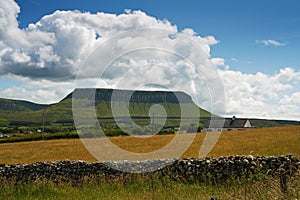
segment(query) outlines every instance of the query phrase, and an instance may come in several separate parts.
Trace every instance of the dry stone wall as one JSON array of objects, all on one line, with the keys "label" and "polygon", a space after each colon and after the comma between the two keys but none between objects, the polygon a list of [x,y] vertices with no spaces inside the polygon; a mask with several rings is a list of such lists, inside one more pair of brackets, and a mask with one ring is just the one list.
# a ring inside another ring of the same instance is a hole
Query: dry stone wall
[{"label": "dry stone wall", "polygon": [[[246,176],[247,177],[260,174],[264,174],[286,176],[291,176],[300,168],[300,159],[290,155],[277,157],[271,156],[235,156],[215,158],[196,159],[192,158],[184,159],[173,159],[173,163],[154,172],[143,172],[142,176],[150,176],[154,174],[161,176],[168,176],[175,180],[203,182],[208,180],[213,181],[222,181],[229,178]],[[126,161],[118,161],[89,163],[82,161],[70,161],[69,160],[54,162],[37,162],[30,164],[20,164],[10,165],[0,164],[0,179],[4,180],[20,182],[29,182],[41,180],[49,180],[53,181],[64,180],[78,181],[90,179],[100,178],[104,177],[110,179],[129,176],[130,173],[121,171],[116,169],[128,169],[132,168],[141,169],[151,166],[161,166],[171,160],[153,160],[136,162]]]}]

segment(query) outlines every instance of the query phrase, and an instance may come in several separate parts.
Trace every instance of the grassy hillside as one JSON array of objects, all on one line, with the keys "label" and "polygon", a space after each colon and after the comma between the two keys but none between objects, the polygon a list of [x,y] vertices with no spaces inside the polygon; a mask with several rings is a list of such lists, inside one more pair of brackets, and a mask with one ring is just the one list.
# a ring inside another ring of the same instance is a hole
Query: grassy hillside
[{"label": "grassy hillside", "polygon": [[[172,125],[178,126],[179,120],[182,114],[180,105],[184,107],[184,109],[191,113],[198,110],[202,119],[201,123],[204,123],[205,118],[210,117],[211,113],[197,106],[188,95],[182,92],[152,91],[136,91],[104,89],[86,89],[77,89],[68,95],[58,103],[49,105],[37,104],[26,101],[4,99],[0,99],[0,127],[13,126],[41,126],[44,118],[45,125],[49,125],[54,123],[59,124],[73,124],[72,101],[72,96],[83,105],[88,107],[95,106],[97,116],[101,121],[106,120],[110,121],[113,119],[112,104],[116,110],[120,111],[122,107],[129,108],[130,116],[140,120],[142,124],[149,123],[150,108],[155,104],[159,104],[164,107],[165,110],[168,117],[167,126]],[[299,121],[272,120],[258,119],[250,119],[252,126],[257,127],[272,127],[286,125],[299,125]],[[117,117],[126,116],[121,111]],[[156,117],[159,117],[159,113],[155,113]],[[85,115],[83,111],[81,115]],[[91,104],[93,101],[95,104]],[[141,120],[141,118],[146,118]]]},{"label": "grassy hillside", "polygon": [[22,111],[35,111],[40,110],[44,108],[48,107],[48,105],[40,104],[33,103],[28,101],[16,100],[6,99],[0,98],[0,111],[3,113],[14,113]]},{"label": "grassy hillside", "polygon": [[[42,111],[41,110],[45,109],[50,106],[49,105],[43,104],[38,104],[27,101],[17,100],[6,99],[0,98],[0,127],[4,127],[8,125],[13,121],[18,120],[26,121],[30,121],[33,116],[34,119],[34,113],[38,113]],[[36,121],[38,120],[33,120]]]},{"label": "grassy hillside", "polygon": [[72,101],[71,99],[67,99],[56,104],[53,104],[43,108],[39,110],[34,110],[36,111],[30,110],[10,113],[6,113],[2,116],[12,125],[22,125],[26,126],[35,125],[41,125],[43,120],[43,115],[46,124],[55,122],[59,120],[72,120]]},{"label": "grassy hillside", "polygon": [[[41,124],[44,116],[45,124],[55,123],[73,122],[72,103],[72,97],[75,92],[81,94],[80,99],[75,99],[83,104],[81,105],[95,106],[93,105],[88,105],[94,98],[97,116],[99,118],[111,118],[113,117],[111,106],[113,104],[115,108],[128,107],[131,116],[136,117],[149,117],[149,111],[152,105],[157,104],[162,105],[165,109],[168,117],[175,117],[180,118],[181,114],[180,107],[177,97],[179,98],[185,108],[191,110],[199,110],[201,117],[209,117],[211,114],[195,105],[192,100],[191,97],[181,92],[180,93],[164,92],[140,91],[133,93],[128,105],[125,101],[128,96],[133,91],[123,90],[96,89],[96,93],[94,89],[78,89],[56,104],[48,105],[41,105],[28,102],[8,100],[3,100],[2,107],[0,101],[0,123],[4,124],[23,125],[27,126],[31,124],[36,125]],[[115,100],[111,97],[113,91],[117,91],[117,99]],[[113,116],[115,117],[123,117],[122,116]]]},{"label": "grassy hillside", "polygon": [[300,121],[290,120],[277,120],[261,119],[250,119],[251,125],[254,127],[271,127],[291,125],[300,125]]}]

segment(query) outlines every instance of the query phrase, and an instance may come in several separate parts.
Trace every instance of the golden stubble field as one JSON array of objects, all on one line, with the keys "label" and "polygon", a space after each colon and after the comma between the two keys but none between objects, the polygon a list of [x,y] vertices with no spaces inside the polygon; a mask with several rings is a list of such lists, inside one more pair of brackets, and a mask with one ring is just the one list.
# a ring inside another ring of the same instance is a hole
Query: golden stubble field
[{"label": "golden stubble field", "polygon": [[[274,155],[274,156],[279,155],[291,154],[300,158],[300,126],[291,126],[287,127],[282,127],[254,129],[235,131],[223,131],[217,143],[208,155],[208,156],[215,157],[235,155],[263,155],[267,156]],[[55,161],[68,159],[71,160],[84,160],[90,162],[97,161],[84,146],[80,139],[64,139],[60,140],[38,141],[0,144],[0,163],[8,164],[19,163],[30,163],[38,161]],[[157,135],[152,137],[140,138],[128,136],[120,137],[114,137],[108,138],[117,146],[125,150],[138,153],[145,153],[157,150],[163,147],[172,141],[175,135]],[[193,157],[198,158],[199,151],[206,133],[197,133],[192,143],[186,152],[181,157]]]}]

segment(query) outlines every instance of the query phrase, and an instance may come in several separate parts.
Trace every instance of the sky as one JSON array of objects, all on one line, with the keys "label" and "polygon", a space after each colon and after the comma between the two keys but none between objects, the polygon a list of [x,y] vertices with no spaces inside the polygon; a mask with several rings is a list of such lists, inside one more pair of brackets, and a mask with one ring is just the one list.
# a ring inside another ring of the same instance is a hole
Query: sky
[{"label": "sky", "polygon": [[[224,115],[229,116],[276,119],[287,119],[300,120],[300,60],[298,55],[300,48],[300,15],[298,11],[300,2],[296,0],[286,1],[256,0],[248,1],[230,0],[224,1],[220,0],[202,1],[191,0],[183,1],[147,1],[133,0],[129,1],[69,0],[0,0],[0,97],[27,100],[39,103],[53,103],[59,101],[76,87],[91,86],[127,89],[145,88],[150,85],[154,89],[155,83],[172,90],[181,90],[195,96],[200,106],[211,111],[220,112],[217,100],[217,95],[226,97],[221,104],[225,107]],[[112,56],[120,55],[117,59]],[[110,63],[108,67],[105,63]]]}]

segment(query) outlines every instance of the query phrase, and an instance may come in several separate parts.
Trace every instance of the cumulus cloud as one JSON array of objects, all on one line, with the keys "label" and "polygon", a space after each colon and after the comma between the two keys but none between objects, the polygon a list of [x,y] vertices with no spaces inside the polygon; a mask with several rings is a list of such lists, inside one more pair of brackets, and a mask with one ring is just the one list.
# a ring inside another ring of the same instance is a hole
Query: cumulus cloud
[{"label": "cumulus cloud", "polygon": [[[222,59],[210,59],[210,46],[219,43],[213,36],[201,37],[192,29],[188,28],[178,31],[176,25],[172,25],[167,19],[159,20],[141,11],[134,11],[126,10],[124,14],[90,13],[84,13],[77,11],[57,11],[44,17],[34,24],[30,24],[24,30],[18,27],[17,17],[20,11],[19,6],[12,0],[8,0],[0,4],[1,9],[5,11],[1,22],[0,55],[0,75],[12,74],[16,77],[23,77],[28,78],[27,82],[34,81],[42,81],[46,80],[59,83],[71,81],[75,79],[95,80],[95,82],[90,81],[86,86],[100,86],[108,86],[129,89],[134,89],[143,85],[160,85],[171,90],[184,90],[189,93],[195,92],[196,86],[189,90],[184,85],[190,86],[194,84],[192,79],[197,79],[199,73],[206,74],[207,79],[214,80],[214,73],[208,73],[214,66],[216,62],[222,62]],[[10,96],[10,89],[1,93],[6,96]],[[20,90],[20,94],[30,90],[29,86],[26,90]],[[120,81],[127,77],[126,81]],[[37,97],[31,98],[36,101]],[[28,97],[32,96],[30,91]]]},{"label": "cumulus cloud", "polygon": [[277,109],[276,107],[276,111],[281,115],[279,116],[284,116],[284,118],[296,119],[299,120],[300,106],[300,92],[295,92],[288,95],[287,94],[283,96],[283,98],[279,101],[279,105]]},{"label": "cumulus cloud", "polygon": [[74,85],[72,81],[66,81],[60,82],[43,79],[31,79],[27,77],[23,77],[10,74],[6,75],[0,77],[0,98],[21,99],[26,100],[38,103],[45,104],[55,103],[62,99],[69,93],[73,90]]},{"label": "cumulus cloud", "polygon": [[[223,81],[226,94],[226,106],[228,115],[236,115],[244,117],[255,117],[259,116],[268,118],[287,119],[299,119],[300,115],[299,92],[297,92],[297,88],[299,88],[300,76],[300,71],[287,67],[282,69],[277,73],[273,75],[267,75],[259,72],[255,74],[245,74],[238,71],[228,70],[223,71],[219,70]],[[293,111],[290,109],[293,108]]]},{"label": "cumulus cloud", "polygon": [[283,43],[275,40],[269,39],[267,40],[256,40],[257,45],[258,44],[262,44],[266,46],[283,46],[287,44],[285,43]]},{"label": "cumulus cloud", "polygon": [[[180,31],[166,19],[162,20],[152,17],[141,11],[126,10],[124,14],[109,14],[100,12],[95,14],[72,11],[57,11],[42,18],[36,23],[30,24],[24,29],[19,29],[17,18],[21,8],[12,0],[0,1],[0,83],[9,77],[10,81],[21,83],[1,88],[0,97],[25,99],[41,103],[54,103],[61,99],[76,87],[104,87],[128,89],[158,89],[180,90],[194,95],[194,101],[206,109],[212,111],[211,106],[226,105],[228,115],[236,115],[240,117],[255,117],[299,119],[300,115],[299,92],[300,72],[290,67],[283,68],[273,75],[269,75],[261,73],[249,74],[231,70],[223,58],[210,58],[210,48],[219,42],[212,36],[201,37],[192,28],[187,28]],[[282,46],[286,44],[273,40],[258,40],[257,43],[269,46]],[[226,101],[212,94],[222,94],[224,91],[226,95]],[[218,79],[218,72],[222,78],[221,83]],[[231,61],[242,62],[233,57]],[[225,67],[216,71],[215,67]]]},{"label": "cumulus cloud", "polygon": [[[0,93],[2,97],[10,98],[15,99],[23,99],[25,95],[26,96],[29,97],[31,101],[42,103],[42,104],[53,103],[53,102],[45,100],[46,95],[48,99],[54,99],[58,97],[58,96],[56,93],[58,92],[54,90],[50,91],[44,89],[40,89],[34,88],[33,90],[25,87],[18,87],[14,86],[9,88],[8,88],[1,91]],[[43,101],[43,102],[41,101],[42,99]]]},{"label": "cumulus cloud", "polygon": [[289,97],[288,95],[284,95],[284,96],[280,101],[281,104],[290,105],[295,105],[300,106],[300,92],[296,92],[291,95]]},{"label": "cumulus cloud", "polygon": [[[118,15],[113,14],[99,13],[94,14],[88,13],[82,13],[78,11],[57,11],[52,14],[45,16],[35,24],[29,24],[27,28],[21,30],[18,26],[17,17],[20,11],[20,7],[12,0],[1,1],[0,8],[2,14],[0,24],[0,60],[1,58],[0,71],[1,75],[9,73],[32,78],[46,78],[55,80],[70,79],[74,78],[78,67],[96,46],[108,39],[113,37],[121,32],[125,32],[134,29],[140,29],[149,27],[169,30],[175,34],[179,33],[176,27],[166,20],[160,20],[150,16],[143,12],[139,11],[132,11],[127,10],[126,13]],[[150,44],[162,42],[157,38],[167,37],[160,35],[149,35],[153,33],[146,30],[141,30],[139,35],[132,35],[114,43],[116,48],[123,43],[140,45],[141,40]],[[181,33],[189,36],[205,50],[206,56],[209,55],[209,46],[218,42],[212,36],[206,37],[200,37],[191,29],[185,29]],[[168,38],[170,41],[165,41],[169,46],[173,45],[176,48],[183,48],[182,52],[186,53],[188,47],[174,39],[174,40]],[[87,73],[90,70],[86,69]]]}]

